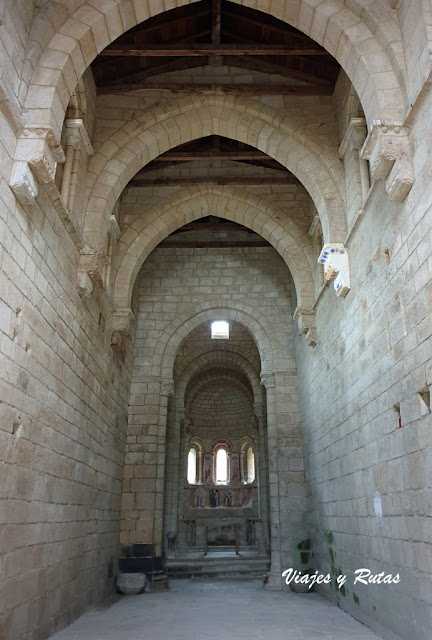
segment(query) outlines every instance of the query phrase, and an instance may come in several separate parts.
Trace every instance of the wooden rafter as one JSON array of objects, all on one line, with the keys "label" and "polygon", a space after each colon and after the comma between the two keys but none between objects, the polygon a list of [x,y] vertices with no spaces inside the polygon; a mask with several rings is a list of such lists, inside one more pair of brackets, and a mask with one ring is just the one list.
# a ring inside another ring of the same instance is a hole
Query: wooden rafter
[{"label": "wooden rafter", "polygon": [[239,186],[243,185],[258,186],[278,186],[298,184],[298,180],[293,176],[287,172],[287,174],[281,177],[245,176],[231,176],[209,177],[162,177],[151,179],[140,179],[136,178],[130,181],[128,186],[135,187],[179,186],[188,185],[206,184],[214,186],[219,185],[235,185]]},{"label": "wooden rafter", "polygon": [[[151,82],[128,82],[120,84],[102,85],[98,90],[98,94],[126,93],[132,91],[144,90],[151,91],[163,91],[171,93],[181,93],[219,95],[300,95],[298,96],[319,95],[324,96],[333,94],[333,89],[328,85],[294,85],[272,84],[248,84],[244,83],[238,84],[183,83]],[[141,78],[144,79],[150,76],[150,72],[141,72]],[[166,65],[166,71],[175,71],[170,65]],[[154,70],[151,75],[156,75]]]},{"label": "wooden rafter", "polygon": [[233,56],[329,56],[328,52],[322,49],[307,48],[303,49],[285,45],[269,45],[255,44],[251,45],[243,44],[222,44],[218,45],[208,44],[192,44],[187,47],[180,45],[152,45],[148,47],[137,48],[124,46],[120,47],[109,47],[100,52],[99,56],[132,57],[189,57],[218,55]]}]

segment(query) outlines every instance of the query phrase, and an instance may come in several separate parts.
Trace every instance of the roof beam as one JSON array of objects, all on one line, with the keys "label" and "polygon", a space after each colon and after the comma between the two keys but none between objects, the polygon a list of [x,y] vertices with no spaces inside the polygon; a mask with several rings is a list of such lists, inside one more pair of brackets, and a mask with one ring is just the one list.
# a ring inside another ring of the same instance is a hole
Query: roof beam
[{"label": "roof beam", "polygon": [[171,57],[175,56],[188,57],[218,55],[253,56],[282,56],[329,56],[328,52],[322,49],[310,48],[294,48],[286,45],[236,44],[225,44],[221,45],[207,44],[192,44],[187,47],[179,45],[152,45],[146,48],[118,47],[108,47],[99,53],[100,56],[107,56],[122,57],[126,56],[135,57]]},{"label": "roof beam", "polygon": [[[218,95],[222,95],[226,94],[233,95],[289,95],[306,96],[310,95],[323,96],[333,94],[333,89],[328,84],[324,85],[307,85],[261,84],[220,84],[198,83],[177,83],[155,82],[131,82],[109,85],[98,86],[98,94],[103,94],[126,93],[132,91],[144,90],[149,91],[163,91],[171,93],[184,93]],[[157,74],[153,70],[153,76]]]},{"label": "roof beam", "polygon": [[283,177],[243,176],[199,177],[163,177],[151,179],[145,179],[137,178],[133,179],[129,182],[128,187],[142,187],[175,186],[206,184],[211,186],[222,185],[237,185],[242,186],[246,185],[259,186],[279,186],[300,184],[295,176],[289,174]]},{"label": "roof beam", "polygon": [[234,151],[199,151],[195,152],[168,152],[158,156],[155,160],[163,162],[206,160],[216,160],[220,159],[231,160],[271,160],[273,159],[266,154],[258,151],[246,151],[242,152]]}]

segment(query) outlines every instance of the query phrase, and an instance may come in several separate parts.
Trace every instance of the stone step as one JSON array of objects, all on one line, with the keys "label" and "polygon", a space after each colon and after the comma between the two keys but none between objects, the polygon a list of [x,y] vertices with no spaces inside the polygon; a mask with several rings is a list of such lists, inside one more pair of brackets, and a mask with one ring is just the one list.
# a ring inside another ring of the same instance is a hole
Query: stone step
[{"label": "stone step", "polygon": [[241,575],[256,576],[260,576],[266,573],[270,565],[270,560],[267,556],[246,557],[236,556],[235,553],[227,553],[217,552],[213,554],[211,552],[206,556],[196,557],[170,558],[165,561],[165,570],[169,576],[207,576]]}]

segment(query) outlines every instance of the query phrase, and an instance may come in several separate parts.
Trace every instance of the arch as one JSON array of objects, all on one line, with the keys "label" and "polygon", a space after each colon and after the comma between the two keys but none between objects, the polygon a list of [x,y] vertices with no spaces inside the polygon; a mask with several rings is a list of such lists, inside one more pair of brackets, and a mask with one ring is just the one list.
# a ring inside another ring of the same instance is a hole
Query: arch
[{"label": "arch", "polygon": [[160,205],[149,210],[144,217],[134,222],[119,239],[115,265],[118,269],[114,285],[114,303],[117,308],[130,307],[132,289],[140,268],[151,251],[166,237],[181,226],[211,213],[231,221],[247,226],[268,241],[279,253],[286,263],[292,275],[296,289],[298,306],[311,307],[314,299],[314,289],[312,275],[312,250],[309,237],[279,208],[268,202],[243,190],[230,187],[196,187],[182,190],[173,197]]},{"label": "arch", "polygon": [[252,391],[246,376],[240,374],[241,377],[233,371],[222,371],[214,370],[203,374],[199,379],[193,379],[186,388],[185,399],[185,408],[188,415],[192,404],[202,388],[217,380],[226,382],[227,380],[230,385],[242,391],[249,400],[252,410],[254,399]]},{"label": "arch", "polygon": [[104,246],[109,218],[114,206],[127,184],[142,167],[169,149],[209,135],[221,135],[250,145],[271,156],[295,175],[308,191],[320,215],[326,241],[342,242],[346,234],[345,211],[345,179],[343,165],[333,150],[321,143],[318,130],[310,125],[306,126],[299,120],[253,100],[242,97],[194,96],[174,100],[143,114],[122,127],[117,138],[113,135],[100,148],[89,165],[89,178],[94,183],[89,185],[88,206],[84,230],[84,237],[87,244],[95,248]]},{"label": "arch", "polygon": [[237,353],[226,351],[216,350],[207,352],[201,354],[186,364],[181,374],[176,380],[176,393],[179,397],[184,398],[188,386],[195,377],[199,376],[208,369],[214,369],[218,366],[229,367],[231,371],[238,371],[242,373],[248,381],[252,390],[255,403],[260,399],[261,387],[258,373],[250,362],[243,356]]},{"label": "arch", "polygon": [[217,315],[239,323],[246,327],[254,340],[261,358],[262,373],[273,372],[275,365],[282,371],[292,371],[292,360],[288,357],[284,358],[280,357],[275,361],[274,353],[281,351],[282,347],[281,337],[277,331],[271,327],[267,318],[262,312],[244,303],[233,304],[229,307],[215,307],[208,303],[196,303],[196,312],[192,315],[180,315],[166,327],[159,344],[155,346],[152,367],[155,375],[160,375],[161,379],[172,380],[174,363],[178,351],[182,343],[193,330],[205,322],[211,320]]},{"label": "arch", "polygon": [[[260,9],[300,30],[324,47],[339,63],[350,78],[361,100],[369,125],[375,120],[403,122],[404,113],[405,92],[399,80],[404,78],[405,70],[400,68],[398,45],[401,41],[400,30],[390,11],[381,3],[378,13],[368,0],[353,0],[349,9],[343,0],[318,3],[314,0],[268,0]],[[40,10],[30,36],[29,61],[35,43],[44,35],[44,48],[34,69],[25,100],[26,125],[51,125],[55,135],[59,136],[69,98],[79,79],[100,51],[125,32],[143,21],[172,7],[168,0],[100,0],[89,5],[83,0],[75,0],[70,14],[65,6],[63,15],[57,10],[55,32],[53,26],[51,3],[46,3]],[[249,0],[231,0],[241,5],[259,7]],[[175,0],[178,7],[189,4],[195,0]]]}]

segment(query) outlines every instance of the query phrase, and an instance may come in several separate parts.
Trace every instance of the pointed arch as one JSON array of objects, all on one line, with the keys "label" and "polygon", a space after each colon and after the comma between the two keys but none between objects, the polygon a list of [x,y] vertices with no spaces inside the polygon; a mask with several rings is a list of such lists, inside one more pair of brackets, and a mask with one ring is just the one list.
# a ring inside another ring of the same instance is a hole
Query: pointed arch
[{"label": "pointed arch", "polygon": [[[381,4],[378,12],[373,9],[376,4],[363,0],[352,0],[349,9],[343,0],[322,1],[310,0],[269,0],[265,4],[253,0],[231,0],[236,3],[258,9],[295,27],[324,47],[339,63],[351,80],[361,100],[369,125],[375,120],[403,121],[406,104],[406,93],[403,84],[406,69],[401,67],[400,56],[395,55],[401,42],[400,28],[388,8]],[[125,32],[140,23],[173,7],[169,0],[99,0],[90,4],[82,0],[73,2],[73,13],[68,11],[65,4],[63,13],[57,10],[55,23],[52,15],[59,4],[58,0],[41,7],[30,36],[31,45],[28,54],[30,64],[34,45],[42,38],[44,47],[34,68],[24,104],[26,125],[46,125],[51,127],[58,138],[69,99],[80,78],[99,52]],[[189,4],[195,0],[176,0],[177,7]]]},{"label": "pointed arch", "polygon": [[[125,186],[142,167],[162,153],[177,146],[205,136],[216,134],[248,144],[266,153],[288,169],[301,181],[313,200],[321,219],[325,241],[342,242],[346,234],[344,197],[345,185],[343,165],[334,151],[322,144],[317,131],[312,127],[304,127],[300,121],[256,101],[241,97],[195,96],[171,101],[163,106],[148,112],[123,126],[121,132],[122,147],[118,146],[112,138],[98,150],[89,167],[89,175],[94,182],[89,200],[84,235],[87,244],[95,248],[103,246],[110,214]],[[98,166],[102,168],[96,178]]]},{"label": "pointed arch", "polygon": [[281,210],[272,204],[241,190],[228,187],[196,187],[182,191],[166,201],[161,206],[153,207],[145,216],[134,222],[120,238],[114,266],[117,270],[114,287],[114,302],[117,308],[130,307],[133,286],[140,268],[151,251],[172,232],[188,223],[210,214],[247,226],[268,241],[279,253],[286,263],[292,275],[296,289],[298,305],[309,308],[313,305],[314,291],[311,266],[312,262],[312,250],[309,237]]}]

